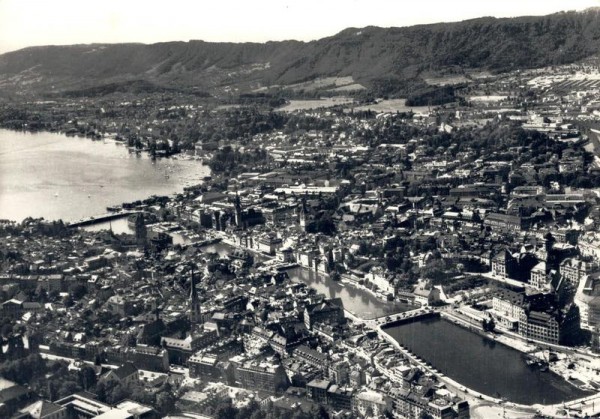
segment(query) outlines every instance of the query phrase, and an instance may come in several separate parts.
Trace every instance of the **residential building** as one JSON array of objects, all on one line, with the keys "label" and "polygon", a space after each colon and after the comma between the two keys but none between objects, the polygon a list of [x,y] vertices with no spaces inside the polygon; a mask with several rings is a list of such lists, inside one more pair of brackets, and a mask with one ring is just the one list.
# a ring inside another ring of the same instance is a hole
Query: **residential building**
[{"label": "residential building", "polygon": [[343,301],[339,298],[334,298],[332,299],[328,299],[318,303],[307,306],[304,311],[304,322],[307,329],[311,329],[315,323],[322,323],[339,324],[345,319],[344,314]]},{"label": "residential building", "polygon": [[59,404],[50,402],[48,401],[40,400],[20,410],[17,414],[12,417],[12,419],[64,419],[68,418],[68,413],[67,408]]}]

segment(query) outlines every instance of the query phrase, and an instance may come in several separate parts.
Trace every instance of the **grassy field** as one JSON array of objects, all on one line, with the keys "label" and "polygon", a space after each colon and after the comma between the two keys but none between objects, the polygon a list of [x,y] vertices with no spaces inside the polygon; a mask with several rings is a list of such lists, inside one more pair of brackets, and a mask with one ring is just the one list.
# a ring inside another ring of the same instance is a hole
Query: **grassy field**
[{"label": "grassy field", "polygon": [[293,112],[299,110],[305,110],[323,108],[333,107],[334,106],[351,104],[353,101],[353,99],[348,97],[333,97],[331,98],[324,98],[313,100],[292,100],[287,104],[280,108],[278,108],[279,111],[288,112]]},{"label": "grassy field", "polygon": [[497,102],[505,99],[508,97],[505,95],[488,95],[486,96],[472,96],[468,98],[469,101],[476,102]]},{"label": "grassy field", "polygon": [[426,78],[425,77],[425,82],[430,85],[444,86],[449,85],[453,85],[462,83],[466,83],[470,81],[468,78],[463,75],[451,75],[447,76]]},{"label": "grassy field", "polygon": [[332,89],[328,90],[331,92],[338,92],[357,91],[366,89],[364,86],[358,83],[353,83],[348,85],[342,86]]},{"label": "grassy field", "polygon": [[287,87],[293,90],[304,90],[308,91],[326,88],[330,87],[335,88],[349,85],[354,84],[354,80],[352,76],[347,76],[343,77],[331,77],[319,78],[306,82],[289,85]]},{"label": "grassy field", "polygon": [[345,76],[343,77],[331,77],[319,78],[310,81],[287,85],[280,85],[264,86],[253,90],[254,93],[265,92],[276,88],[287,89],[295,91],[303,90],[309,92],[319,90],[328,90],[332,92],[354,91],[366,89],[363,85],[356,83],[352,76]]},{"label": "grassy field", "polygon": [[389,112],[393,113],[398,112],[407,112],[411,111],[416,113],[429,111],[429,107],[425,106],[418,106],[410,107],[405,105],[406,99],[390,99],[388,100],[383,100],[379,101],[379,103],[360,106],[352,108],[356,111],[364,111],[369,110],[377,112]]}]

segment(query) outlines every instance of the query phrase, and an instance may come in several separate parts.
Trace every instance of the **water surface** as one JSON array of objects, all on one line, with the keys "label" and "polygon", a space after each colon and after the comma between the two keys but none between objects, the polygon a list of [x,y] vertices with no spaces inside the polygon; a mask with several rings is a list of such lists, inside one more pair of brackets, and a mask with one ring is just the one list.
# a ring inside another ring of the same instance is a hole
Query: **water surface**
[{"label": "water surface", "polygon": [[418,356],[429,362],[437,369],[449,377],[469,388],[492,397],[505,398],[509,401],[524,404],[554,404],[579,398],[589,394],[577,388],[554,373],[541,371],[538,367],[528,366],[522,353],[442,319],[438,318],[430,318],[387,328],[384,330],[397,341],[407,347]]},{"label": "water surface", "polygon": [[99,141],[53,133],[28,133],[0,129],[0,218],[20,221],[27,217],[43,217],[49,220],[60,219],[72,221],[87,217],[107,213],[105,207],[147,198],[152,195],[167,195],[182,191],[186,183],[197,183],[211,171],[198,161],[175,159],[158,159],[154,161],[145,154],[130,153],[122,144],[103,140]]}]

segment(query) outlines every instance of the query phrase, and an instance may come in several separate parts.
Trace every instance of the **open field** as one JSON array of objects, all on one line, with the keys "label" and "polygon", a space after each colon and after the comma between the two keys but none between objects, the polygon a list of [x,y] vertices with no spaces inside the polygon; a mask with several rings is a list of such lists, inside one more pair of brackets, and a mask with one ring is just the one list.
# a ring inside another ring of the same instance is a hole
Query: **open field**
[{"label": "open field", "polygon": [[495,77],[493,74],[488,71],[475,71],[467,73],[469,74],[467,75],[472,79],[476,80],[490,78]]},{"label": "open field", "polygon": [[449,76],[436,77],[426,78],[424,79],[427,84],[440,86],[460,84],[461,83],[466,83],[470,81],[466,76],[462,75],[447,75]]},{"label": "open field", "polygon": [[321,108],[325,108],[342,105],[347,105],[352,103],[354,99],[347,97],[333,97],[331,98],[324,98],[312,100],[292,100],[287,104],[277,110],[285,112],[292,112],[300,110],[316,109]]},{"label": "open field", "polygon": [[365,111],[370,110],[376,112],[389,112],[393,113],[398,112],[407,112],[411,111],[416,113],[423,112],[429,112],[429,106],[413,106],[415,107],[406,106],[406,99],[390,99],[388,100],[382,100],[377,103],[367,105],[359,106],[352,108],[356,111]]},{"label": "open field", "polygon": [[483,96],[472,96],[468,98],[469,101],[476,102],[497,102],[503,100],[504,100],[508,97],[505,95],[487,95]]},{"label": "open field", "polygon": [[329,90],[331,92],[338,92],[355,91],[367,89],[364,86],[358,83],[353,83],[351,84],[334,88]]},{"label": "open field", "polygon": [[334,88],[350,85],[355,83],[355,82],[352,76],[347,76],[343,77],[331,77],[319,78],[306,82],[289,85],[286,87],[293,90],[308,90],[306,91],[321,89],[329,87]]},{"label": "open field", "polygon": [[562,82],[558,83],[553,86],[556,89],[564,90],[568,91],[579,90],[587,90],[600,89],[600,79],[585,79],[583,80],[566,80]]},{"label": "open field", "polygon": [[254,93],[265,92],[275,88],[287,89],[295,91],[313,91],[322,89],[326,89],[331,92],[356,91],[365,89],[365,87],[354,80],[352,76],[346,76],[342,77],[329,77],[319,78],[305,82],[286,85],[278,85],[264,86],[253,90]]}]

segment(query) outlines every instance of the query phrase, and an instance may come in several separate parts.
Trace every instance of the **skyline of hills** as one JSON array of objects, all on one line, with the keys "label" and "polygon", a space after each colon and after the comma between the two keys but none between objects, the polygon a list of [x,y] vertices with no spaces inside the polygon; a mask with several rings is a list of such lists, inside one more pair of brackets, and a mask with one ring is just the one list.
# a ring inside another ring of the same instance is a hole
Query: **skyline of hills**
[{"label": "skyline of hills", "polygon": [[580,12],[562,12],[540,17],[495,18],[485,17],[453,23],[439,23],[396,28],[367,27],[346,29],[332,36],[309,42],[287,41],[260,43],[215,43],[200,41],[151,43],[103,44],[30,47],[0,55],[0,91],[40,95],[51,93],[80,92],[97,95],[103,92],[142,90],[159,91],[163,89],[189,92],[242,93],[270,86],[285,86],[325,77],[348,77],[374,91],[406,92],[410,85],[419,85],[427,77],[450,73],[455,74],[481,70],[498,72],[571,63],[600,53],[600,9],[595,8]]}]

